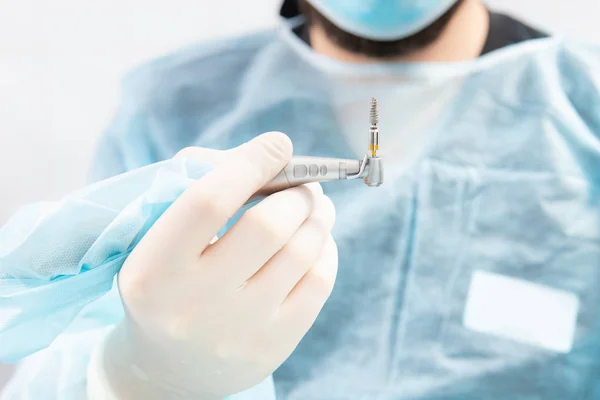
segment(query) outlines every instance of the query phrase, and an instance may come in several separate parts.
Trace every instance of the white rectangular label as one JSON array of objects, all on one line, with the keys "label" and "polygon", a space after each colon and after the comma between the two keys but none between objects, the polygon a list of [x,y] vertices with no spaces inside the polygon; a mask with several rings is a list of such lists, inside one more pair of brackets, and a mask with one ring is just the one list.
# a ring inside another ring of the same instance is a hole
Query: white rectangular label
[{"label": "white rectangular label", "polygon": [[579,308],[579,298],[572,293],[556,289],[522,280],[482,271],[476,271],[473,276],[467,300],[463,318],[463,323],[466,328],[479,332],[498,336],[531,345],[537,346],[557,352],[566,353],[571,351],[573,344]]}]

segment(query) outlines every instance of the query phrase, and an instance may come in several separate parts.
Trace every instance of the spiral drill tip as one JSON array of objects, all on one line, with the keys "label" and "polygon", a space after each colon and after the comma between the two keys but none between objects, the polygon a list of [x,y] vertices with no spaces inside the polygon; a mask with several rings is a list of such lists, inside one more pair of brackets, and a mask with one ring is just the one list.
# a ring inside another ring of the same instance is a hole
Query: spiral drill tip
[{"label": "spiral drill tip", "polygon": [[371,102],[370,117],[370,124],[373,125],[378,125],[379,120],[378,103],[378,102],[376,98],[372,98]]}]

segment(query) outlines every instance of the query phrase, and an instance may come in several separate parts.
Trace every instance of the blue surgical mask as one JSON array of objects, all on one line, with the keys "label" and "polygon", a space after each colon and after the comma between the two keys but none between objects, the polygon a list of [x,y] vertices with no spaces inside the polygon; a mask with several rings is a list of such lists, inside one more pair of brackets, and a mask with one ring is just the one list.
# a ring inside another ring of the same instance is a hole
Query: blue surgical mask
[{"label": "blue surgical mask", "polygon": [[345,31],[367,39],[383,41],[392,40],[399,40],[410,36],[422,30],[439,18],[455,4],[457,0],[308,0],[316,9],[333,23]]}]

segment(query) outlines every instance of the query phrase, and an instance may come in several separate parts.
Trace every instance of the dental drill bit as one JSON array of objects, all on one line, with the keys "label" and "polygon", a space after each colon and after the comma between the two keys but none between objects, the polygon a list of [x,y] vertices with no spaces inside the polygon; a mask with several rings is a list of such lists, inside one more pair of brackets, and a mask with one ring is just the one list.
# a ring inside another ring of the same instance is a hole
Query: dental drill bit
[{"label": "dental drill bit", "polygon": [[371,158],[377,158],[377,152],[379,149],[379,133],[378,129],[379,117],[378,102],[376,98],[372,98],[371,102],[370,115],[370,144],[369,149],[371,153]]},{"label": "dental drill bit", "polygon": [[364,163],[368,166],[368,172],[364,177],[364,182],[370,187],[375,187],[380,186],[383,182],[383,172],[382,159],[376,155],[379,148],[379,129],[378,131],[379,117],[378,100],[373,97],[371,101],[370,114],[370,126],[369,133],[370,141],[369,145],[370,157],[365,157]]},{"label": "dental drill bit", "polygon": [[379,132],[378,128],[379,118],[378,102],[376,98],[372,98],[370,108],[369,120],[370,124],[369,135],[369,150],[362,160],[315,157],[294,156],[288,164],[279,174],[252,197],[249,201],[251,202],[259,198],[264,197],[279,191],[311,182],[326,182],[338,180],[350,180],[360,178],[370,187],[376,187],[383,184],[383,169],[382,160],[377,154],[379,147]]}]

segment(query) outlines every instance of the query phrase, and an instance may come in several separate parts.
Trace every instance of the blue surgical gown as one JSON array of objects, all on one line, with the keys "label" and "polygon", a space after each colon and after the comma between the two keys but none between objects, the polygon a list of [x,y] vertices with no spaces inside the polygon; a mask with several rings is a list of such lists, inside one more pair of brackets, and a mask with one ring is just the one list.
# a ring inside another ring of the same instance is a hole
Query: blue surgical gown
[{"label": "blue surgical gown", "polygon": [[[338,208],[334,235],[339,248],[340,269],[335,289],[318,320],[290,358],[274,375],[278,399],[299,400],[375,399],[379,400],[580,399],[600,398],[600,132],[600,48],[561,37],[537,40],[499,50],[469,63],[352,66],[313,54],[285,25],[275,30],[186,49],[139,68],[125,78],[121,108],[99,144],[93,176],[100,179],[170,158],[187,145],[226,149],[241,144],[264,131],[283,131],[292,138],[296,154],[355,158],[352,116],[367,108],[372,90],[394,111],[381,116],[381,148],[405,131],[424,138],[401,157],[385,153],[386,181],[380,189],[370,189],[357,182],[334,182],[323,186]],[[501,294],[482,292],[476,276],[510,283]],[[81,314],[93,325],[93,312],[109,312],[106,307],[118,307],[116,299],[108,297],[103,306]],[[71,350],[59,340],[49,350],[68,358]],[[538,319],[547,323],[525,328]],[[404,112],[419,103],[419,111]],[[83,369],[64,373],[84,374]],[[562,323],[555,327],[553,315]]]}]

